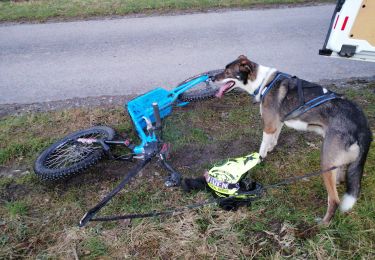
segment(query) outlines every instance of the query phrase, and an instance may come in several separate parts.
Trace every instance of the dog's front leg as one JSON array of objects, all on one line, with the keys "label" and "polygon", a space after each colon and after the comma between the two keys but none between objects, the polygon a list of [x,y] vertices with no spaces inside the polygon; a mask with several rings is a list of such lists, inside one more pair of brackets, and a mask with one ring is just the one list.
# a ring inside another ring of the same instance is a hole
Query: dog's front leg
[{"label": "dog's front leg", "polygon": [[277,125],[275,133],[273,135],[273,139],[270,146],[268,150],[268,152],[271,152],[277,144],[279,136],[281,132],[283,125],[282,121],[281,123],[280,121]]},{"label": "dog's front leg", "polygon": [[263,131],[263,135],[262,142],[260,148],[259,153],[262,158],[265,158],[267,155],[267,153],[272,151],[276,145],[282,128],[283,124],[276,116],[272,115],[273,116],[268,116],[265,114],[263,114],[263,125],[264,123]]},{"label": "dog's front leg", "polygon": [[268,133],[264,131],[263,130],[263,135],[262,142],[260,147],[259,154],[263,159],[266,157],[268,152],[272,145],[274,138],[274,133]]}]

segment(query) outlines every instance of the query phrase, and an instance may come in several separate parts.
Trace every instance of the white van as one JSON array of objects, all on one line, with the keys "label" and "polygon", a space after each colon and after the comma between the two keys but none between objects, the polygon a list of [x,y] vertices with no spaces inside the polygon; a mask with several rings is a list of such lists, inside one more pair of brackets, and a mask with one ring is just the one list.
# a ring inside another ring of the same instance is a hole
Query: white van
[{"label": "white van", "polygon": [[375,0],[338,0],[332,17],[331,22],[323,48],[318,53],[321,55],[351,59],[370,61],[375,62]]}]

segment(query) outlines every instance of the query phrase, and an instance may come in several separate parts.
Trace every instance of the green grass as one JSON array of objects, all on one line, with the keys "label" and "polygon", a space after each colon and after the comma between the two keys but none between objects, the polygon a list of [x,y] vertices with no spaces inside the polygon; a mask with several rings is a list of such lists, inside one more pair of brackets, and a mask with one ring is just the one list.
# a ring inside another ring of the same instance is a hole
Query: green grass
[{"label": "green grass", "polygon": [[[83,110],[77,109],[73,109],[69,111],[61,111],[54,113],[33,113],[28,115],[16,116],[12,116],[5,118],[0,121],[0,164],[5,165],[16,162],[23,163],[29,163],[34,160],[38,151],[47,146],[58,137],[73,131],[99,123],[104,124],[114,120],[118,125],[118,129],[119,133],[132,129],[130,122],[125,120],[123,109],[119,108],[108,110],[112,112],[104,116],[102,113],[106,109]],[[62,128],[54,127],[58,124],[66,126]],[[83,120],[81,122],[76,121],[77,116]],[[32,124],[32,129],[29,128]]]},{"label": "green grass", "polygon": [[10,216],[13,217],[26,215],[28,208],[25,202],[21,201],[16,201],[14,202],[8,202],[5,204],[5,208],[7,209]]},{"label": "green grass", "polygon": [[106,255],[108,251],[108,248],[106,244],[98,238],[96,237],[91,237],[84,243],[83,247],[90,255],[91,260],[100,256]]},{"label": "green grass", "polygon": [[[155,0],[108,0],[104,1],[100,0],[44,0],[22,1],[3,1],[0,1],[0,21],[44,21],[53,18],[63,19],[78,18],[85,18],[95,16],[108,16],[155,12],[159,13],[183,10],[203,10],[215,8],[250,7],[256,5],[290,4],[312,2],[308,0],[237,0],[233,1],[227,0]],[[317,2],[333,2],[326,0],[320,0]]]},{"label": "green grass", "polygon": [[[373,259],[375,254],[375,143],[372,143],[364,173],[361,196],[351,213],[343,214],[338,211],[329,227],[316,225],[315,218],[324,215],[326,208],[326,193],[321,178],[317,177],[270,191],[261,199],[235,212],[227,212],[211,206],[172,217],[168,217],[107,223],[91,223],[83,229],[77,228],[77,223],[84,213],[114,188],[133,165],[119,162],[104,162],[96,167],[67,181],[50,184],[40,182],[32,172],[32,163],[38,153],[51,142],[73,131],[98,124],[109,125],[122,132],[130,133],[135,139],[129,119],[122,108],[99,108],[95,109],[76,109],[54,112],[29,114],[4,118],[0,123],[0,148],[6,155],[2,161],[3,171],[19,168],[30,170],[31,174],[11,177],[0,177],[0,258],[74,259],[76,255],[82,259],[113,258],[187,258],[192,257],[200,259],[215,258],[223,259],[238,258],[305,258]],[[191,104],[185,108],[175,109],[172,116],[166,118],[164,125],[165,140],[171,142],[173,148],[171,163],[186,176],[198,176],[215,163],[230,157],[240,156],[258,150],[261,139],[261,124],[258,106],[253,105],[246,94],[228,96],[224,99]],[[109,215],[163,210],[206,200],[212,196],[207,192],[194,192],[188,195],[177,189],[167,189],[163,183],[167,173],[153,162],[101,211],[100,215]],[[251,176],[264,184],[271,184],[292,176],[305,174],[319,169],[321,139],[313,134],[298,132],[285,128],[281,134],[279,144],[263,163],[254,168]],[[356,101],[367,114],[372,130],[375,131],[375,83],[356,89],[342,89],[338,90]],[[345,188],[342,184],[338,189],[341,195]],[[25,148],[11,148],[22,144]]]}]

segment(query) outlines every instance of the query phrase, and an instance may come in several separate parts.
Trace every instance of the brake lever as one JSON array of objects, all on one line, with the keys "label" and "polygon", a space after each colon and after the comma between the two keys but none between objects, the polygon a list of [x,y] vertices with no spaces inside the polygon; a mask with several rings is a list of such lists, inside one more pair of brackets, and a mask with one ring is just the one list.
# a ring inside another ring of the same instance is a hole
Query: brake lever
[{"label": "brake lever", "polygon": [[97,141],[102,147],[104,151],[104,152],[110,159],[114,159],[114,158],[111,152],[110,151],[110,147],[105,143],[103,139],[98,139]]}]

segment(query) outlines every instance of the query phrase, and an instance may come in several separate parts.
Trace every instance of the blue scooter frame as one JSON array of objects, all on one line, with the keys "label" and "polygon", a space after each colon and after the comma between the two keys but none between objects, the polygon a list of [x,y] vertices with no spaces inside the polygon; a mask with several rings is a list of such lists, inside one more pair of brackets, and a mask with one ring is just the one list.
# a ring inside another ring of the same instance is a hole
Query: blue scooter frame
[{"label": "blue scooter frame", "polygon": [[[157,121],[155,117],[155,104],[159,108],[160,120],[171,114],[173,105],[180,106],[185,106],[190,102],[182,102],[177,99],[181,94],[197,85],[210,79],[209,75],[206,74],[192,79],[170,91],[168,91],[162,88],[157,88],[134,99],[123,106],[127,109],[138,135],[141,140],[141,144],[133,148],[133,152],[136,154],[144,154],[144,148],[148,143],[157,142],[157,137],[154,131],[149,131]],[[148,129],[147,134],[145,129]]]},{"label": "blue scooter frame", "polygon": [[[212,71],[193,77],[185,81],[170,91],[161,88],[157,88],[138,97],[124,105],[130,116],[136,131],[142,143],[136,146],[131,145],[129,141],[99,140],[95,141],[101,144],[105,152],[112,158],[110,151],[109,145],[114,144],[124,144],[133,151],[133,153],[142,161],[133,167],[115,189],[114,189],[94,207],[87,212],[80,221],[79,226],[82,227],[90,221],[94,221],[95,214],[109,202],[118,192],[122,190],[129,181],[135,176],[150,162],[153,157],[158,157],[161,164],[170,174],[165,183],[166,186],[178,186],[181,180],[181,175],[170,166],[167,161],[168,147],[162,140],[161,135],[162,129],[161,120],[171,114],[173,106],[186,106],[189,102],[179,100],[180,95],[188,90],[193,88],[199,84],[205,82],[209,84],[212,77],[222,71]],[[123,158],[123,160],[130,160],[134,157],[130,156],[130,158]]]}]

